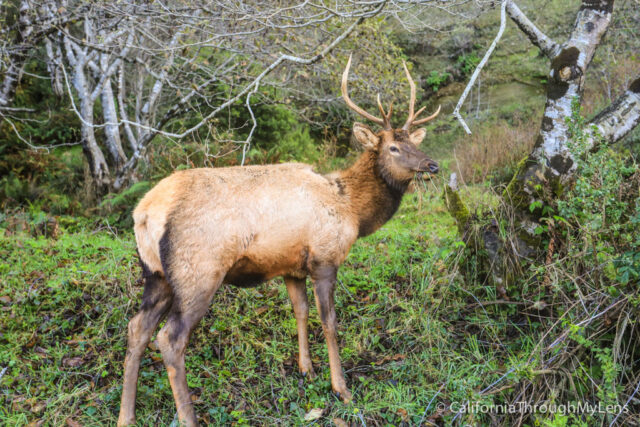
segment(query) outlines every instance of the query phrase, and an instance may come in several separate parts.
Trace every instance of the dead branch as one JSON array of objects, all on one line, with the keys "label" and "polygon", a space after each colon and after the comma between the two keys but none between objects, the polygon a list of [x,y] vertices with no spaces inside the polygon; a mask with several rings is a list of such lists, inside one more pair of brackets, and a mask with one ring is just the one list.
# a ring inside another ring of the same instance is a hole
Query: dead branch
[{"label": "dead branch", "polygon": [[559,52],[559,45],[536,27],[519,8],[512,0],[507,0],[507,12],[511,18],[525,35],[529,38],[532,43],[536,46],[549,58],[555,57]]},{"label": "dead branch", "polygon": [[461,115],[460,110],[480,73],[482,69],[485,65],[493,52],[503,34],[506,24],[506,12],[505,14],[507,0],[503,0],[501,7],[501,17],[500,26],[497,35],[482,59],[474,71],[453,112],[453,114],[459,121],[467,134],[471,134],[470,129]]}]

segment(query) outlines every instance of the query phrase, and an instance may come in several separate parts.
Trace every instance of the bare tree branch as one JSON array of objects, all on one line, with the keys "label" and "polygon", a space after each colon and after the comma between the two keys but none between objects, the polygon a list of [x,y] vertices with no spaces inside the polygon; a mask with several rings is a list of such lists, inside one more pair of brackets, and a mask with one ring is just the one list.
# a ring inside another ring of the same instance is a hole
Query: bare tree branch
[{"label": "bare tree branch", "polygon": [[[133,169],[142,155],[144,149],[154,136],[160,134],[164,136],[175,138],[183,138],[198,130],[221,111],[233,104],[246,95],[249,103],[251,93],[256,93],[263,79],[285,61],[306,65],[312,64],[322,59],[353,31],[360,24],[367,18],[376,15],[383,9],[385,2],[381,2],[377,8],[367,14],[363,14],[329,44],[317,54],[309,58],[305,58],[283,54],[266,68],[255,78],[234,96],[214,109],[196,125],[180,133],[173,133],[160,130],[162,126],[177,112],[177,108],[170,109],[160,121],[153,127],[143,125],[137,121],[126,121],[122,118],[122,122],[141,129],[147,132],[146,137],[140,141],[140,149],[134,153],[125,165],[115,182],[114,187],[118,188],[122,185],[127,173]],[[256,125],[254,116],[254,123],[247,139],[244,143],[243,152],[245,156]],[[248,109],[253,116],[252,110]]]},{"label": "bare tree branch", "polygon": [[[589,125],[596,127],[598,135],[603,138],[605,143],[611,144],[617,142],[629,133],[633,129],[640,124],[640,75],[622,95],[607,107],[600,112],[590,121]],[[592,140],[593,148],[597,148],[594,138]]]},{"label": "bare tree branch", "polygon": [[471,134],[471,131],[460,113],[460,110],[464,103],[470,91],[484,66],[493,52],[503,34],[506,24],[506,15],[505,10],[508,0],[503,0],[501,7],[501,18],[499,30],[495,38],[482,59],[474,71],[453,112],[453,114],[459,121],[467,134]]},{"label": "bare tree branch", "polygon": [[[191,136],[199,138],[215,124],[217,135],[240,132],[247,138],[231,141],[242,145],[243,163],[259,124],[254,110],[256,102],[269,102],[271,95],[254,97],[261,90],[266,93],[299,93],[308,98],[336,101],[325,93],[332,89],[323,82],[310,90],[292,87],[291,82],[303,80],[309,74],[323,79],[332,60],[320,62],[367,19],[385,12],[410,31],[427,28],[435,15],[443,18],[439,25],[448,25],[467,11],[483,11],[485,1],[453,0],[443,3],[439,0],[381,0],[338,2],[310,1],[276,4],[254,0],[231,2],[220,0],[187,0],[180,2],[138,2],[131,0],[115,2],[97,2],[85,0],[16,0],[22,5],[32,29],[29,35],[21,35],[19,23],[0,30],[0,50],[4,58],[24,53],[45,59],[54,94],[65,94],[79,120],[83,147],[95,181],[103,188],[118,189],[135,179],[136,165],[146,159],[146,148],[157,135],[176,140]],[[220,116],[244,105],[248,114]],[[2,83],[18,85],[20,77],[12,82],[4,67]],[[7,64],[22,70],[20,61],[10,60]],[[303,73],[295,69],[312,65]]]},{"label": "bare tree branch", "polygon": [[507,0],[507,11],[510,17],[520,29],[530,40],[537,47],[549,58],[555,57],[559,52],[560,48],[558,44],[547,36],[534,25],[512,0]]},{"label": "bare tree branch", "polygon": [[9,66],[5,73],[0,90],[0,106],[6,106],[10,104],[15,94],[27,56],[28,48],[24,44],[30,36],[33,31],[33,25],[31,21],[31,14],[29,1],[21,0],[19,8],[19,14],[18,27],[15,38],[15,46],[12,52],[9,56]]}]

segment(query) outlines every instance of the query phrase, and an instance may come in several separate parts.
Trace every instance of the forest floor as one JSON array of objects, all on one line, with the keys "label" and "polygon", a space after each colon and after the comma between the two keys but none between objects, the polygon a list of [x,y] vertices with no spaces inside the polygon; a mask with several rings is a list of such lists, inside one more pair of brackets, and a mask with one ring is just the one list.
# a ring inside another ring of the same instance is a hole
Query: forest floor
[{"label": "forest floor", "polygon": [[[522,331],[528,327],[511,311],[490,302],[497,300],[494,288],[465,282],[457,267],[460,243],[451,217],[445,211],[438,189],[428,182],[423,190],[409,195],[394,218],[376,233],[356,243],[341,270],[336,293],[341,358],[354,401],[345,405],[331,394],[327,352],[315,306],[310,313],[310,345],[317,378],[304,381],[297,370],[296,324],[284,285],[279,279],[249,290],[224,286],[215,297],[211,309],[194,332],[187,353],[188,380],[197,412],[204,424],[267,425],[309,425],[320,413],[316,423],[330,425],[337,418],[355,425],[423,425],[449,423],[457,416],[459,421],[475,424],[485,415],[458,413],[452,410],[468,401],[490,403],[511,380],[526,373],[518,362],[528,358],[536,340]],[[116,230],[103,220],[58,217],[58,229],[42,234],[35,213],[0,217],[0,340],[0,425],[114,425],[119,409],[128,320],[136,311],[142,291],[133,235],[130,229]],[[139,381],[137,412],[139,425],[170,425],[176,409],[160,353],[152,341],[144,356]],[[475,189],[475,198],[485,197],[481,189]]]}]

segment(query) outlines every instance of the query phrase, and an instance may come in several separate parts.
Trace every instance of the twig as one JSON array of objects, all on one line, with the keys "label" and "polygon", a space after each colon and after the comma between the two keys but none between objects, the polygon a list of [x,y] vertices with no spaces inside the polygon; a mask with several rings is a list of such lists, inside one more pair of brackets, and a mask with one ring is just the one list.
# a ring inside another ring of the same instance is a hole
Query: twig
[{"label": "twig", "polygon": [[0,109],[1,111],[20,112],[25,112],[32,113],[36,111],[36,110],[31,108],[11,107],[0,105]]},{"label": "twig", "polygon": [[[479,394],[482,395],[487,392],[493,387],[499,383],[518,368],[524,364],[523,363],[511,368],[507,371],[500,377],[488,386],[483,389]],[[462,414],[463,408],[467,407],[470,401],[468,399],[462,406],[460,410],[456,414],[452,420],[452,423]]]},{"label": "twig", "polygon": [[252,123],[252,127],[245,141],[242,149],[242,153],[241,166],[244,166],[246,155],[250,147],[251,139],[254,132],[257,127],[257,121],[254,114],[253,109],[252,111],[250,100],[252,95],[256,93],[259,87],[259,82],[256,82],[253,90],[247,94],[246,102],[246,106],[251,116]]},{"label": "twig", "polygon": [[361,422],[364,427],[367,427],[367,425],[365,421],[361,411],[359,411],[358,414],[359,417]]},{"label": "twig", "polygon": [[508,0],[503,0],[501,7],[501,21],[499,30],[494,40],[473,73],[454,110],[453,114],[459,121],[467,134],[471,134],[470,129],[461,115],[460,110],[482,69],[488,60],[495,48],[503,33],[506,26],[506,5]]},{"label": "twig", "polygon": [[639,381],[634,391],[628,399],[623,406],[620,411],[612,421],[608,427],[612,427],[623,412],[624,412],[628,405],[640,388],[640,381]]},{"label": "twig", "polygon": [[428,404],[424,411],[422,416],[418,424],[418,426],[421,426],[425,416],[428,410],[435,399],[440,393],[441,392],[445,385],[445,383],[443,383],[439,389],[431,399]]},{"label": "twig", "polygon": [[526,305],[526,303],[524,302],[505,300],[494,300],[492,301],[487,301],[479,302],[467,305],[466,308],[471,308],[477,306],[483,306],[481,307],[492,305],[499,305],[503,304],[510,305]]}]

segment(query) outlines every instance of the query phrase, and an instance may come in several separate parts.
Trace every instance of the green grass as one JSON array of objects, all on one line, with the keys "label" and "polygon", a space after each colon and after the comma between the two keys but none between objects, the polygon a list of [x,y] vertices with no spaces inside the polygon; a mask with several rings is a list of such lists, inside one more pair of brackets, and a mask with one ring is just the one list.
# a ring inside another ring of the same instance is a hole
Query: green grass
[{"label": "green grass", "polygon": [[[334,416],[359,425],[398,425],[404,421],[415,426],[421,419],[449,423],[454,416],[451,410],[439,411],[441,405],[470,399],[485,402],[497,397],[480,391],[507,372],[533,344],[520,336],[506,309],[499,311],[477,305],[477,300],[495,300],[494,289],[465,282],[455,268],[460,246],[452,219],[445,211],[437,191],[408,195],[397,215],[375,234],[357,242],[340,271],[336,294],[341,357],[354,402],[345,406],[331,394],[327,352],[315,306],[310,312],[310,343],[317,379],[303,382],[297,371],[296,327],[291,305],[280,279],[253,289],[221,288],[209,312],[194,332],[187,353],[188,379],[202,423],[304,425],[304,415],[312,408],[326,409],[319,423],[330,425]],[[22,425],[41,420],[47,425],[63,425],[68,417],[85,425],[115,425],[119,408],[127,321],[137,310],[142,290],[131,230],[115,231],[104,223],[61,219],[62,230],[57,240],[9,230],[10,215],[0,225],[1,290],[0,311],[0,369],[8,368],[0,383],[0,425]],[[175,407],[159,351],[148,348],[143,359],[138,391],[137,412],[139,425],[168,425],[174,419]],[[479,423],[479,415],[464,415],[463,422]]]}]

